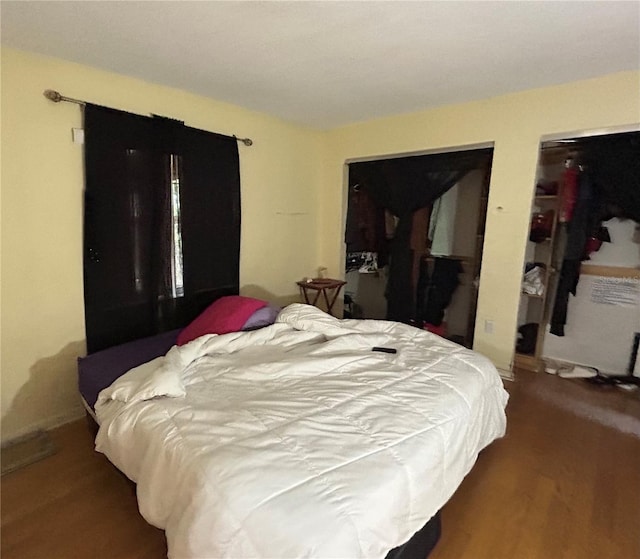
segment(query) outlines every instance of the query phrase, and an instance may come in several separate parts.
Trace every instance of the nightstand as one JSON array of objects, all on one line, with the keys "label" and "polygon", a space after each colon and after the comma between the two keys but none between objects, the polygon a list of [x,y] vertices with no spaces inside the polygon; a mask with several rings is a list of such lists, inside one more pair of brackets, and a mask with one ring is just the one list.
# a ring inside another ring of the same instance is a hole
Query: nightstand
[{"label": "nightstand", "polygon": [[[332,315],[332,309],[341,289],[346,283],[346,281],[326,278],[316,278],[309,280],[303,280],[297,282],[306,303],[316,306],[321,294],[326,304],[328,313]],[[310,294],[314,299],[310,303]],[[316,294],[312,294],[313,290]]]}]

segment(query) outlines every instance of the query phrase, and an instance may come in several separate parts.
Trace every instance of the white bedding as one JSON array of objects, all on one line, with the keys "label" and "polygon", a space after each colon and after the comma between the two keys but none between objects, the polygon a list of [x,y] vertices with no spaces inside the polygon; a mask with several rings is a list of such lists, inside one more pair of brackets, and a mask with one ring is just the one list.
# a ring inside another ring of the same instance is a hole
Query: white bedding
[{"label": "white bedding", "polygon": [[[151,363],[131,371],[101,392],[95,409],[101,425],[95,447],[136,483],[140,510],[149,523],[166,530],[169,554],[172,559],[265,557],[269,558],[304,557],[383,558],[390,549],[405,542],[446,503],[475,462],[479,451],[505,432],[507,396],[495,367],[484,357],[427,332],[395,322],[338,320],[311,306],[294,304],[284,309],[273,326],[250,332],[203,336]],[[372,352],[374,346],[396,348],[397,354]]]}]

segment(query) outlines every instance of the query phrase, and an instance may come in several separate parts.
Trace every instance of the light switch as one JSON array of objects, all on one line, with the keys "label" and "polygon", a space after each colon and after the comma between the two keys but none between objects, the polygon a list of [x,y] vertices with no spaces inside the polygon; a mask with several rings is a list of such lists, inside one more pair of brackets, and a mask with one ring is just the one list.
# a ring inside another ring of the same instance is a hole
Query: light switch
[{"label": "light switch", "polygon": [[73,142],[77,144],[84,144],[84,129],[80,128],[72,128],[72,134]]}]

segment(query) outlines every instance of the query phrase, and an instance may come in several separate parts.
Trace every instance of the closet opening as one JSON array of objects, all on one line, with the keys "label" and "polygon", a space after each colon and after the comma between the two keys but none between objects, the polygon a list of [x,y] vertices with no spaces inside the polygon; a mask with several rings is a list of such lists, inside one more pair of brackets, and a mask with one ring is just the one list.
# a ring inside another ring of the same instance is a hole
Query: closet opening
[{"label": "closet opening", "polygon": [[397,157],[348,164],[348,199],[345,237],[346,255],[344,317],[396,320],[426,329],[468,347],[472,347],[475,321],[493,149],[487,148]]},{"label": "closet opening", "polygon": [[526,253],[518,321],[518,333],[514,363],[516,367],[555,374],[567,378],[584,378],[595,384],[617,384],[634,391],[640,379],[640,358],[638,354],[640,335],[640,131],[583,137],[577,137],[541,142],[540,152]]}]

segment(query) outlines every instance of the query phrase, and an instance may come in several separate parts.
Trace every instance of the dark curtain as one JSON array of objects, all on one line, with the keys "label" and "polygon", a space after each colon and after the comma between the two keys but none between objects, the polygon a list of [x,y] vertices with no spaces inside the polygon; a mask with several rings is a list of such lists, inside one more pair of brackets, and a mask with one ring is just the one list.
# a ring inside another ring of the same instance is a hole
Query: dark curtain
[{"label": "dark curtain", "polygon": [[422,156],[407,157],[349,164],[349,183],[365,190],[380,208],[387,209],[399,218],[390,246],[389,277],[386,291],[387,297],[387,319],[407,323],[415,319],[415,290],[412,284],[413,252],[410,245],[412,226],[412,217],[414,212],[430,205],[463,178],[468,172],[481,166],[491,159],[492,149],[483,149]]},{"label": "dark curtain", "polygon": [[182,201],[182,224],[186,315],[182,319],[180,326],[187,324],[214,300],[222,294],[238,293],[239,283],[240,229],[241,224],[240,179],[237,141],[233,138],[186,127],[184,131],[182,156],[184,185],[181,190]]},{"label": "dark curtain", "polygon": [[[238,153],[235,139],[190,128],[170,119],[145,117],[88,104],[85,108],[85,171],[86,177],[84,227],[84,286],[87,347],[90,353],[128,341],[184,326],[217,297],[238,292],[239,246],[240,240],[240,187]],[[175,244],[172,196],[178,192],[181,241]],[[182,252],[182,285],[176,285],[175,251]],[[172,179],[177,177],[179,186],[172,189]]]}]

